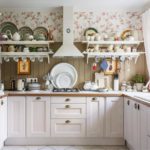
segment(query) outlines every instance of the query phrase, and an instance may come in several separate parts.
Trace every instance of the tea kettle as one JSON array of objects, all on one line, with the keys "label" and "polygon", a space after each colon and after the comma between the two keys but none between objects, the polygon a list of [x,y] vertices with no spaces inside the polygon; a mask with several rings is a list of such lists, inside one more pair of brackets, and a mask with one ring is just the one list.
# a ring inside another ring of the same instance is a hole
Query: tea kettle
[{"label": "tea kettle", "polygon": [[19,91],[23,91],[25,87],[25,81],[22,79],[18,79],[17,82],[17,90]]}]

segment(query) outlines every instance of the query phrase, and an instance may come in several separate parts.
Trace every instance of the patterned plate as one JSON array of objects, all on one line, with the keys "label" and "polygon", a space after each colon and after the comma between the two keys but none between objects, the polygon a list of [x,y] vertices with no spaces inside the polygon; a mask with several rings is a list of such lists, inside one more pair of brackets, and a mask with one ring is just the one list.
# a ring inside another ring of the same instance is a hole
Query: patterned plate
[{"label": "patterned plate", "polygon": [[17,26],[11,22],[5,22],[1,24],[0,27],[0,31],[1,33],[10,34],[12,35],[16,32],[18,32]]},{"label": "patterned plate", "polygon": [[34,31],[34,38],[37,40],[48,40],[48,30],[44,27],[37,27]]},{"label": "patterned plate", "polygon": [[25,36],[29,35],[33,35],[33,32],[31,28],[27,26],[23,26],[25,27],[21,27],[19,30],[19,34],[21,35],[21,39],[23,40],[27,40],[27,37]]},{"label": "patterned plate", "polygon": [[88,28],[87,28],[84,33],[84,36],[91,36],[96,34],[97,33],[99,32],[94,28],[90,28],[92,27]]}]

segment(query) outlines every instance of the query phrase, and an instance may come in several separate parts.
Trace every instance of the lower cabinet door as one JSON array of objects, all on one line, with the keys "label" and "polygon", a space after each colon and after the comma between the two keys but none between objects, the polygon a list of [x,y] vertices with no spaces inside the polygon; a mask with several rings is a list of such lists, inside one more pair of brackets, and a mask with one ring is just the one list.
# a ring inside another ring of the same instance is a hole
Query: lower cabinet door
[{"label": "lower cabinet door", "polygon": [[25,137],[25,97],[23,96],[12,96],[8,97],[8,137]]},{"label": "lower cabinet door", "polygon": [[51,122],[51,136],[54,137],[84,137],[85,135],[85,119],[52,119]]},{"label": "lower cabinet door", "polygon": [[112,137],[112,138],[114,137],[119,138],[123,137],[123,98],[121,97],[107,97],[106,100],[106,137]]},{"label": "lower cabinet door", "polygon": [[49,137],[50,135],[50,98],[48,97],[27,97],[27,136],[30,137]]},{"label": "lower cabinet door", "polygon": [[105,99],[104,97],[92,97],[94,98],[88,97],[87,100],[87,136],[90,137],[103,137],[104,135],[104,117],[105,107],[104,103]]}]

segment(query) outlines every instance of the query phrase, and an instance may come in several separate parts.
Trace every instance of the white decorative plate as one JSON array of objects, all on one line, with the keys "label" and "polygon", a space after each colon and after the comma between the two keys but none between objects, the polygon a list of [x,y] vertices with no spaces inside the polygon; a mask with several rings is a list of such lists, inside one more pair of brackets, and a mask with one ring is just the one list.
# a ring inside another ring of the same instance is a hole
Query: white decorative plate
[{"label": "white decorative plate", "polygon": [[[55,65],[52,69],[50,73],[50,75],[52,79],[52,83],[54,87],[58,88],[60,87],[57,87],[56,82],[56,78],[57,78],[59,74],[64,73],[64,72],[70,74],[71,77],[72,75],[72,81],[70,87],[70,88],[74,88],[72,87],[76,84],[78,77],[78,75],[76,69],[71,64],[67,63],[60,63],[56,65]],[[70,79],[66,79],[68,78],[66,74],[65,76],[66,80],[70,81],[68,80]],[[62,78],[62,74],[61,77],[58,78]]]},{"label": "white decorative plate", "polygon": [[64,72],[59,74],[58,75],[56,78],[56,84],[58,88],[71,88],[73,83],[73,79],[72,75],[69,74],[71,73]]}]

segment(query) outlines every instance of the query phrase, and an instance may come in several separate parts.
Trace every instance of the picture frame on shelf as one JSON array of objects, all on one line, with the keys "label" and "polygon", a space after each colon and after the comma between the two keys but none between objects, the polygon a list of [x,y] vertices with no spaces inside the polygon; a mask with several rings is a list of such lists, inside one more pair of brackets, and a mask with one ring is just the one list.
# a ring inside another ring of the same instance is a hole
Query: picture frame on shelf
[{"label": "picture frame on shelf", "polygon": [[113,75],[117,70],[117,60],[107,59],[106,59],[108,66],[106,70],[104,72],[105,75]]},{"label": "picture frame on shelf", "polygon": [[17,71],[18,75],[30,75],[31,71],[31,64],[30,59],[26,59],[26,61],[24,61],[21,59],[19,59],[17,66]]}]

